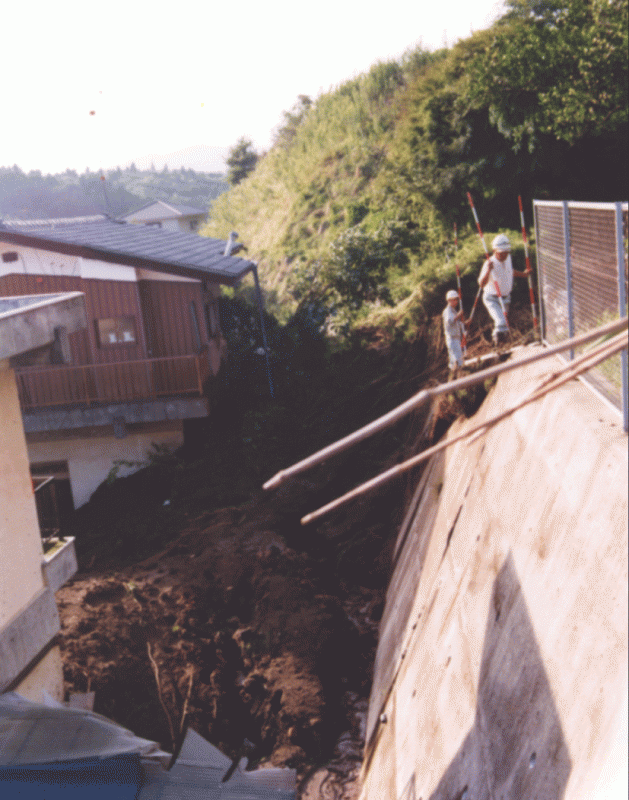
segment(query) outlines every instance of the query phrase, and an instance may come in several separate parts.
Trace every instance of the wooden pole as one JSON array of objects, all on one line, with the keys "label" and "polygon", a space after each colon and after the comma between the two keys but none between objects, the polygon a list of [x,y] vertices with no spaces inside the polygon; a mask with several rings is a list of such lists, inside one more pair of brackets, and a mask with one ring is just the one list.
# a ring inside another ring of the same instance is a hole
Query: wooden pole
[{"label": "wooden pole", "polygon": [[462,390],[495,377],[500,374],[557,354],[607,335],[615,334],[627,328],[627,317],[606,324],[598,328],[548,348],[541,348],[517,361],[509,361],[447,383],[421,391],[391,411],[356,431],[318,451],[292,466],[277,473],[262,486],[266,490],[277,488],[283,483],[298,474],[347,449],[357,443],[387,428],[429,400],[450,392]]},{"label": "wooden pole", "polygon": [[369,491],[382,485],[415,467],[437,453],[458,442],[486,432],[486,430],[521,408],[533,402],[623,349],[627,348],[628,338],[626,332],[608,342],[565,367],[534,392],[498,415],[475,426],[456,437],[443,441],[361,485],[342,496],[302,518],[301,524],[306,525],[353,499]]}]

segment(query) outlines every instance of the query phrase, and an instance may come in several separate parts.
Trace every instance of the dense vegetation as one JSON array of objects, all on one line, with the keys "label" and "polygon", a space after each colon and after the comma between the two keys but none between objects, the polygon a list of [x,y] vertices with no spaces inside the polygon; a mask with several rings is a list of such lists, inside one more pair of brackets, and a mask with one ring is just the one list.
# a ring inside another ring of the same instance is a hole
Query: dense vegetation
[{"label": "dense vegetation", "polygon": [[399,60],[381,64],[313,100],[301,95],[278,130],[274,147],[259,159],[252,171],[215,202],[206,233],[221,237],[236,229],[258,263],[270,306],[286,321],[295,311],[315,325],[338,334],[370,323],[399,330],[423,317],[434,289],[454,280],[452,229],[458,223],[461,243],[458,260],[469,279],[476,273],[482,252],[475,234],[465,193],[473,194],[486,233],[509,229],[520,240],[517,198],[521,194],[530,226],[532,198],[610,201],[625,199],[627,183],[627,0],[511,0],[506,15],[491,27],[436,53],[413,49]]},{"label": "dense vegetation", "polygon": [[118,168],[97,173],[87,170],[81,174],[69,169],[58,175],[43,175],[38,169],[25,173],[16,165],[10,167],[0,167],[0,218],[38,219],[106,213],[118,217],[136,210],[151,201],[158,200],[205,209],[229,186],[220,173],[204,173],[184,168],[177,170],[139,170],[133,165],[125,169]]}]

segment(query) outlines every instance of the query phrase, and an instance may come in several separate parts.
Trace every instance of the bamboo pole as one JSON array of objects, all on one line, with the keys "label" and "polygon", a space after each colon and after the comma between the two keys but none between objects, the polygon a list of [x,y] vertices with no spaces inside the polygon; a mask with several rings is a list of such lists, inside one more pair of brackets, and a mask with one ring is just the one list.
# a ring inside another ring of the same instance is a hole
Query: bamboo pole
[{"label": "bamboo pole", "polygon": [[463,433],[427,449],[421,453],[357,487],[344,495],[302,518],[300,523],[305,526],[358,496],[382,485],[415,467],[435,454],[460,441],[467,439],[473,441],[480,435],[484,435],[488,429],[525,406],[535,401],[620,351],[628,347],[628,338],[626,332],[579,359],[579,364],[572,362],[531,394],[491,419],[477,425]]},{"label": "bamboo pole", "polygon": [[263,489],[268,490],[276,488],[292,477],[322,462],[361,441],[385,429],[428,401],[444,394],[465,389],[506,372],[565,351],[604,336],[617,333],[627,327],[627,318],[622,318],[548,348],[541,349],[517,361],[510,361],[490,367],[476,373],[419,392],[386,414],[354,432],[318,451],[288,468],[277,473],[263,485]]},{"label": "bamboo pole", "polygon": [[[466,193],[471,208],[478,232],[485,254],[487,260],[489,260],[490,256],[479,221],[479,220],[470,191]],[[494,276],[493,281],[494,285],[508,330],[510,330],[506,309],[497,279]],[[471,320],[480,292],[477,295],[470,320]],[[491,262],[489,268],[490,272],[493,268]]]},{"label": "bamboo pole", "polygon": [[462,316],[463,332],[461,341],[464,355],[465,355],[467,348],[467,334],[465,328],[463,304],[461,281],[460,272],[458,261],[458,235],[456,222],[454,224],[454,244],[455,266],[458,293],[459,297],[459,310]]}]

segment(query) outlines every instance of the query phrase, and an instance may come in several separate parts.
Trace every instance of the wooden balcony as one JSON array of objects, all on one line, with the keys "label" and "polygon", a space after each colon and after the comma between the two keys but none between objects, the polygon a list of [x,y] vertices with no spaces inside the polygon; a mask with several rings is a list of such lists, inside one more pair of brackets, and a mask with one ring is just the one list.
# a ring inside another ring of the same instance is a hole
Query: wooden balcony
[{"label": "wooden balcony", "polygon": [[202,354],[78,366],[32,367],[15,369],[21,406],[23,410],[76,404],[89,406],[95,404],[154,400],[161,397],[182,395],[199,396],[203,395],[203,384],[210,372],[206,352]]}]

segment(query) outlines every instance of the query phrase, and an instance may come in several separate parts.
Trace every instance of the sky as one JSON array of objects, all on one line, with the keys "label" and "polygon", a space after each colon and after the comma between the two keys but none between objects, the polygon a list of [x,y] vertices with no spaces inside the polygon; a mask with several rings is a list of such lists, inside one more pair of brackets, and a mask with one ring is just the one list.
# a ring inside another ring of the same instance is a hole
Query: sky
[{"label": "sky", "polygon": [[406,51],[420,45],[432,51],[488,26],[501,14],[501,0],[444,0],[421,3],[416,0],[320,0],[308,4],[287,0],[240,0],[235,4],[194,1],[162,3],[144,0],[109,0],[97,4],[82,0],[12,0],[12,7],[3,7],[3,31],[0,64],[4,77],[2,93],[3,123],[0,139],[0,167],[16,164],[26,172],[36,168],[44,173],[106,169],[145,155],[168,153],[199,144],[230,148],[242,136],[251,139],[258,153],[268,148],[284,111],[292,107],[300,93],[315,97],[368,70],[373,63],[399,57]]}]

